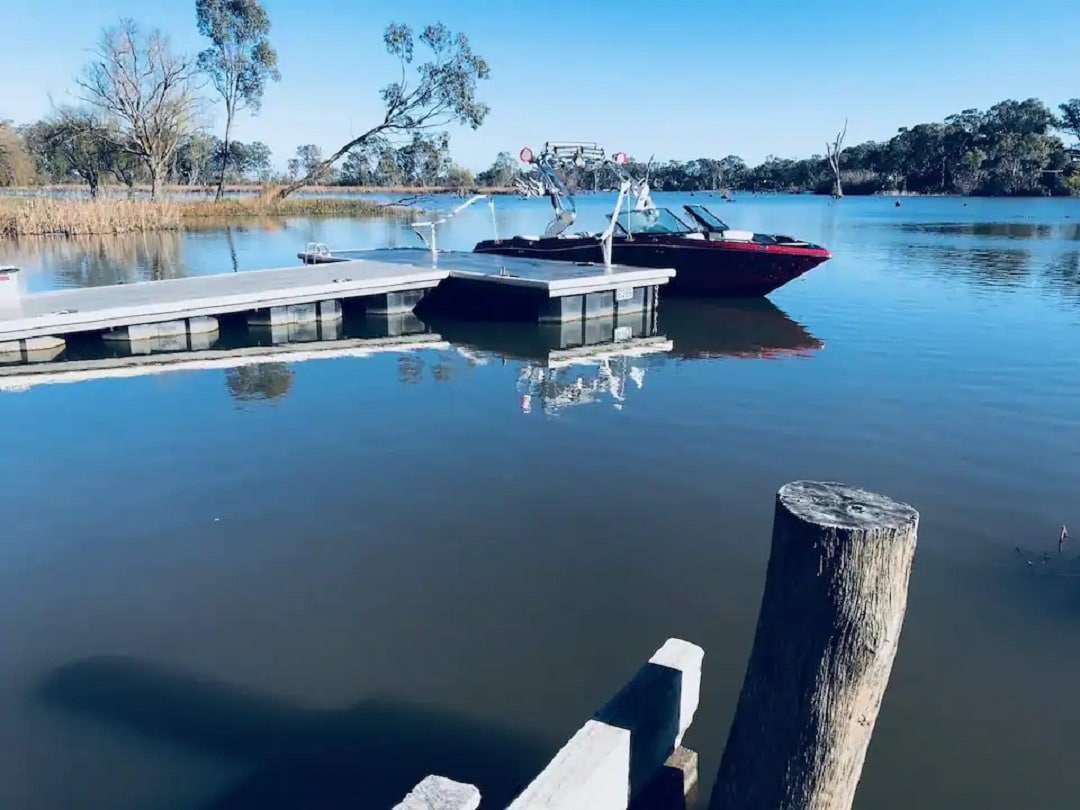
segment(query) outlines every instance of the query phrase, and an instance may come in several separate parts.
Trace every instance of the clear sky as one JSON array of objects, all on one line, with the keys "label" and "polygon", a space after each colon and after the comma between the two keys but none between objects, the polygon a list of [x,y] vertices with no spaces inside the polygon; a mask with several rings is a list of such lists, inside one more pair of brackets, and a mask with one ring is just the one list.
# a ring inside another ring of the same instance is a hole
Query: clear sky
[{"label": "clear sky", "polygon": [[[753,164],[769,154],[793,158],[823,152],[825,139],[849,119],[848,143],[891,137],[899,126],[939,119],[968,107],[985,108],[1002,99],[1038,97],[1053,105],[1080,94],[1080,0],[655,0],[263,0],[273,23],[271,38],[279,53],[283,81],[269,87],[261,116],[240,118],[236,137],[267,142],[279,167],[301,142],[334,149],[380,116],[378,89],[397,75],[395,63],[382,47],[381,32],[391,20],[417,27],[440,20],[467,37],[493,68],[480,93],[492,111],[479,131],[451,129],[454,158],[474,171],[489,166],[497,152],[554,140],[597,140],[609,151],[625,151],[639,159],[740,155]],[[194,0],[0,0],[0,118],[28,121],[47,113],[51,101],[71,101],[72,82],[102,27],[126,16],[169,33],[176,48],[193,52],[204,46],[195,28]]]}]

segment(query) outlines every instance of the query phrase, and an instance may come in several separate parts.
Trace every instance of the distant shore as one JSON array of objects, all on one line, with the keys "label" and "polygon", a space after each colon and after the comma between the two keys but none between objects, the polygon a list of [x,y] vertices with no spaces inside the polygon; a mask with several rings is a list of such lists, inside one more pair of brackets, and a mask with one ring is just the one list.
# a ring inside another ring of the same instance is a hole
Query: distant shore
[{"label": "distant shore", "polygon": [[[297,193],[310,194],[385,194],[403,196],[418,196],[453,193],[510,194],[516,193],[515,187],[481,187],[477,186],[463,187],[439,186],[364,186],[312,185],[299,188]],[[86,184],[65,184],[50,184],[30,186],[13,186],[0,188],[0,195],[29,195],[45,192],[68,192],[74,194],[87,195]],[[216,193],[217,184],[203,185],[172,184],[159,186],[159,191],[164,194],[184,194],[211,197]],[[137,184],[131,187],[115,184],[100,186],[99,195],[113,197],[124,196],[130,193],[149,194],[150,186]],[[229,194],[253,194],[264,195],[280,186],[254,184],[225,184],[224,191]]]},{"label": "distant shore", "polygon": [[[514,188],[459,189],[443,187],[403,187],[312,186],[299,190],[303,193],[280,200],[272,196],[273,187],[250,185],[230,185],[225,188],[231,195],[219,201],[213,201],[214,186],[168,186],[161,189],[163,197],[151,202],[146,193],[148,189],[136,186],[133,197],[126,186],[101,188],[98,198],[85,197],[85,186],[56,185],[0,190],[0,237],[98,235],[171,230],[215,224],[241,223],[252,218],[331,217],[382,218],[414,214],[427,195],[454,193],[466,195],[474,193],[511,194]],[[821,196],[808,191],[728,190],[732,203],[741,197],[798,195]],[[896,191],[846,195],[891,198],[951,195]],[[721,189],[681,193],[706,195],[725,194]],[[383,200],[373,199],[371,195],[379,195]],[[54,192],[73,192],[62,196]]]}]

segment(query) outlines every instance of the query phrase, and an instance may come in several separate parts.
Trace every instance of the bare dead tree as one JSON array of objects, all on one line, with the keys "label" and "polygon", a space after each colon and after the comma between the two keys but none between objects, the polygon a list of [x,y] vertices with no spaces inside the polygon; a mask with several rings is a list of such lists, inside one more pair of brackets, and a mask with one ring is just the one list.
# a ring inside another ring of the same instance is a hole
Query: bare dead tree
[{"label": "bare dead tree", "polygon": [[432,52],[431,60],[418,65],[413,64],[416,41],[408,25],[390,24],[384,35],[384,42],[389,53],[399,59],[400,79],[384,87],[381,93],[385,109],[384,118],[362,134],[350,140],[324,160],[308,169],[307,173],[278,190],[277,197],[283,198],[324,174],[340,159],[353,150],[376,138],[387,138],[445,127],[453,123],[463,124],[475,129],[483,122],[490,108],[476,99],[477,81],[489,78],[490,71],[487,62],[472,50],[465,36],[452,34],[443,24],[427,26],[416,40]]},{"label": "bare dead tree", "polygon": [[93,60],[86,66],[76,82],[82,93],[82,100],[100,110],[115,127],[114,146],[143,162],[149,175],[152,198],[156,197],[161,183],[181,139],[189,128],[194,109],[193,85],[194,65],[188,58],[173,54],[167,37],[156,29],[144,34],[133,20],[125,19],[118,24],[103,31]]},{"label": "bare dead tree", "polygon": [[843,196],[840,172],[840,154],[843,148],[843,142],[845,137],[848,124],[847,119],[845,119],[844,127],[837,135],[833,142],[826,141],[827,158],[834,175],[834,186],[833,197],[838,199]]}]

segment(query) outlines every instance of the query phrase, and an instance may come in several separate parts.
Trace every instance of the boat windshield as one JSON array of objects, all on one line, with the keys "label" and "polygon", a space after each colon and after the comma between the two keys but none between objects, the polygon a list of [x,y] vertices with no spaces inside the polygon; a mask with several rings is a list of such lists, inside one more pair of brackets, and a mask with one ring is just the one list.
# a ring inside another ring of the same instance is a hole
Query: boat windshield
[{"label": "boat windshield", "polygon": [[692,230],[688,225],[666,208],[653,208],[651,209],[623,211],[618,215],[617,224],[622,231],[629,234],[644,233],[686,233]]},{"label": "boat windshield", "polygon": [[708,209],[704,205],[685,205],[684,208],[696,221],[710,230],[719,231],[725,231],[729,229],[728,225],[721,220]]}]

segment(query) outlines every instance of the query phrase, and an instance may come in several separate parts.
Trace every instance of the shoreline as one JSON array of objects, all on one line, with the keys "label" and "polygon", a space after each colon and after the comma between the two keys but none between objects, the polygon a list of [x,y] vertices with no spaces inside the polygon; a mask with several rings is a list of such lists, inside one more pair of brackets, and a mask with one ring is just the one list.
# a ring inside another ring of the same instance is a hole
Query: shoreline
[{"label": "shoreline", "polygon": [[[492,187],[470,186],[460,188],[447,186],[357,186],[312,185],[299,188],[295,194],[388,194],[404,196],[421,196],[433,194],[445,194],[461,192],[469,194],[479,193],[504,195],[518,193],[514,187]],[[63,192],[87,194],[87,185],[71,183],[67,184],[49,184],[30,186],[8,186],[0,188],[0,196],[30,196],[44,192]],[[211,197],[216,193],[216,185],[182,185],[170,184],[159,186],[159,193],[197,195]],[[138,184],[130,188],[124,185],[104,184],[99,187],[99,195],[106,197],[125,197],[130,193],[149,193],[150,185]],[[281,186],[254,184],[225,184],[224,193],[261,195],[272,192]]]}]

